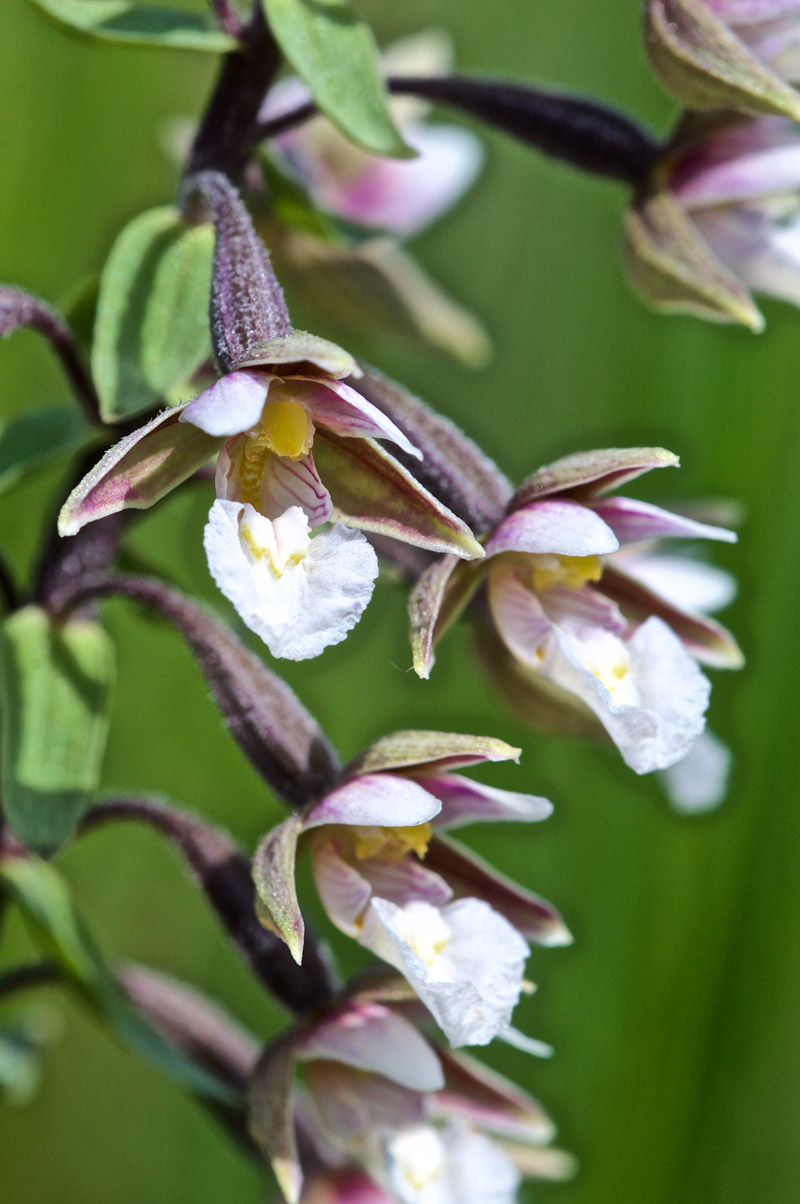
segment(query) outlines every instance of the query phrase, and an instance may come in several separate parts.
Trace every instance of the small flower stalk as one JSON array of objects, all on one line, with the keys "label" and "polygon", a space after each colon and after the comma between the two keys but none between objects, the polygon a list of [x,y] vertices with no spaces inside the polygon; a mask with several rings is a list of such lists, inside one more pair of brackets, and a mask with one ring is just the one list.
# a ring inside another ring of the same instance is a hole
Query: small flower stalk
[{"label": "small flower stalk", "polygon": [[409,600],[415,669],[425,678],[432,669],[434,643],[484,583],[494,642],[490,646],[491,669],[523,712],[534,718],[562,706],[572,730],[591,730],[590,715],[601,724],[629,766],[639,774],[664,769],[685,757],[703,730],[710,686],[697,664],[739,668],[742,656],[730,633],[693,606],[692,583],[705,572],[699,564],[689,567],[690,583],[652,556],[662,541],[677,538],[735,541],[735,534],[623,496],[606,496],[611,490],[651,469],[677,465],[676,457],[658,448],[599,451],[571,456],[539,470],[518,489],[504,517],[485,542],[486,557],[478,571],[460,571],[452,557],[435,563],[420,579]]},{"label": "small flower stalk", "polygon": [[212,336],[223,377],[194,400],[165,411],[115,446],[75,489],[61,512],[60,532],[72,536],[85,524],[127,507],[147,508],[192,474],[217,452],[216,491],[204,538],[210,572],[245,624],[265,641],[274,656],[306,660],[345,638],[369,603],[378,569],[376,555],[362,532],[371,531],[437,551],[457,550],[459,555],[481,556],[482,550],[465,524],[445,508],[375,441],[388,438],[413,457],[420,454],[396,426],[341,378],[358,378],[360,370],[350,355],[325,340],[293,330],[267,255],[235,190],[222,178],[204,172],[187,195],[210,208],[217,234],[211,301]]}]

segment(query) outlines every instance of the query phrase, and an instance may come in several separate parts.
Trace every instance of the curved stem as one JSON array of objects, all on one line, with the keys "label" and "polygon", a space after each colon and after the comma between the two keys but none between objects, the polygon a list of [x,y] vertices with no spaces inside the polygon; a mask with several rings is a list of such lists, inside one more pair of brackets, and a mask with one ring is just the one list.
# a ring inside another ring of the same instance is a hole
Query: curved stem
[{"label": "curved stem", "polygon": [[168,837],[182,855],[233,941],[248,962],[255,975],[282,1004],[295,1014],[302,1015],[327,1003],[333,997],[334,989],[328,968],[312,938],[306,940],[302,966],[296,965],[282,939],[262,926],[256,915],[254,905],[255,894],[249,860],[225,834],[194,816],[157,800],[138,797],[119,797],[96,805],[85,814],[81,827],[82,835],[115,820],[132,820],[146,824]]},{"label": "curved stem", "polygon": [[0,976],[0,1002],[5,998],[18,991],[41,985],[48,985],[58,981],[62,978],[61,970],[54,963],[46,962],[40,962],[16,967]]},{"label": "curved stem", "polygon": [[[443,77],[389,78],[386,85],[393,94],[418,96],[450,106],[506,133],[547,154],[588,172],[637,186],[646,176],[661,148],[660,142],[626,115],[599,102],[504,81],[456,76]],[[318,111],[314,103],[308,103],[274,120],[260,123],[256,130],[257,140],[276,137],[313,117]]]}]

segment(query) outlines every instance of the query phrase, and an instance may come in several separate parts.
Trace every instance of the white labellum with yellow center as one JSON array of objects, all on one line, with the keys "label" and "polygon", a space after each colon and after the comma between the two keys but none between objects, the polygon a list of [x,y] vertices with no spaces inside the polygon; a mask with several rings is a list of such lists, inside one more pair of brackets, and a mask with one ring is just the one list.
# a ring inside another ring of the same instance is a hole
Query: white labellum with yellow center
[{"label": "white labellum with yellow center", "polygon": [[378,569],[376,554],[361,532],[337,524],[312,538],[304,509],[293,505],[271,521],[249,503],[218,498],[213,504],[203,539],[211,573],[222,593],[230,600],[247,626],[266,643],[273,655],[298,660],[314,657],[326,647],[341,641],[358,621],[371,596]]}]

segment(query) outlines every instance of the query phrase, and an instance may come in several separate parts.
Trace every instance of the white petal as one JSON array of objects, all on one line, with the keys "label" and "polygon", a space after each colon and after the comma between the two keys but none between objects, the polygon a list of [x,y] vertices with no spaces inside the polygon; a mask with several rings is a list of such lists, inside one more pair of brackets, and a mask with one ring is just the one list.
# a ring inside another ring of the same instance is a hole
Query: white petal
[{"label": "white petal", "polygon": [[707,729],[699,737],[686,757],[660,774],[660,779],[669,800],[674,809],[684,814],[699,814],[716,808],[725,799],[732,762],[731,750]]},{"label": "white petal", "polygon": [[732,602],[737,592],[737,584],[733,576],[721,568],[687,556],[654,554],[639,555],[627,554],[614,556],[613,560],[622,570],[677,607],[686,610],[704,613],[713,613],[724,608]]},{"label": "white petal", "polygon": [[628,765],[640,774],[666,768],[685,756],[702,731],[711,686],[670,628],[662,620],[651,616],[626,643],[607,632],[575,634],[555,627],[540,670],[543,676],[578,696],[598,716]]},{"label": "white petal", "polygon": [[519,1173],[499,1145],[462,1124],[451,1124],[442,1130],[426,1125],[416,1125],[381,1135],[369,1169],[396,1200],[404,1204],[513,1204],[520,1179]]},{"label": "white petal", "polygon": [[441,811],[441,803],[413,780],[388,773],[376,774],[362,774],[349,780],[331,791],[306,814],[303,825],[305,829],[326,824],[340,824],[366,826],[408,827],[426,823]]},{"label": "white petal", "polygon": [[217,499],[211,509],[204,540],[210,571],[221,591],[235,607],[245,624],[266,643],[273,655],[301,661],[317,655],[328,645],[339,643],[356,624],[371,597],[378,566],[375,553],[363,535],[340,524],[310,540],[305,551],[298,541],[292,558],[277,573],[268,548],[268,529],[281,524],[286,515],[301,516],[300,508],[291,508],[273,524],[248,505]]},{"label": "white petal", "polygon": [[453,774],[441,774],[433,776],[420,776],[416,779],[430,793],[437,797],[442,804],[442,810],[435,824],[437,829],[451,829],[475,822],[490,821],[506,821],[537,822],[548,818],[553,812],[553,805],[545,798],[490,787],[476,781]]},{"label": "white petal", "polygon": [[440,909],[419,901],[401,908],[381,898],[373,898],[365,914],[361,942],[397,969],[406,977],[454,1046],[488,1043],[499,1031],[507,1027],[521,990],[524,964],[528,952],[526,942],[506,920],[480,899],[461,899]]},{"label": "white petal", "polygon": [[588,507],[564,498],[549,498],[518,509],[501,521],[486,545],[487,557],[507,551],[582,557],[613,552],[620,546],[614,533],[601,517]]},{"label": "white petal", "polygon": [[260,419],[267,396],[270,383],[274,378],[267,373],[249,370],[239,370],[224,376],[202,393],[182,411],[179,421],[190,423],[212,436],[234,436],[254,427]]},{"label": "white petal", "polygon": [[[800,305],[800,224],[796,217],[781,218],[764,211],[763,207],[738,205],[713,208],[695,212],[692,216],[703,237],[724,264],[730,268],[753,290]],[[795,197],[790,204],[797,206]]]}]

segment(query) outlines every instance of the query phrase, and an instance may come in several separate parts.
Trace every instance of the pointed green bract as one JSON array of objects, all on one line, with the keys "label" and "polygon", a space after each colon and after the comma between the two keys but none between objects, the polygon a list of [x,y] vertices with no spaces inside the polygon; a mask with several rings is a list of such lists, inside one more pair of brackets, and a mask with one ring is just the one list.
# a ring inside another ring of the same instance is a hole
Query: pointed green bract
[{"label": "pointed green bract", "polygon": [[395,732],[377,741],[356,757],[346,770],[348,776],[404,769],[425,769],[428,773],[448,771],[482,763],[510,760],[518,762],[522,751],[497,738],[422,730],[406,730]]},{"label": "pointed green bract", "polygon": [[31,928],[34,939],[44,953],[55,961],[66,979],[100,1018],[107,1022],[117,1036],[182,1085],[199,1094],[221,1103],[238,1104],[241,1098],[217,1078],[203,1070],[170,1045],[143,1020],[126,998],[75,910],[66,884],[54,866],[33,857],[12,857],[0,861],[0,884],[8,890]]},{"label": "pointed green bract", "polygon": [[71,31],[92,38],[127,44],[222,53],[236,48],[236,40],[218,28],[211,20],[191,11],[166,8],[154,5],[134,3],[129,0],[28,0],[31,4],[59,25]]},{"label": "pointed green bract", "polygon": [[172,206],[146,211],[133,220],[117,238],[102,273],[92,352],[92,374],[100,397],[102,418],[110,422],[123,420],[154,406],[171,390],[183,385],[190,396],[189,380],[211,353],[208,312],[213,251],[213,228],[209,225],[187,227]]},{"label": "pointed green bract", "polygon": [[264,12],[277,41],[294,69],[306,85],[320,109],[351,140],[372,153],[396,157],[413,157],[414,152],[404,141],[394,122],[380,73],[377,49],[369,26],[348,0],[262,0]]},{"label": "pointed green bract", "polygon": [[97,789],[108,730],[114,669],[113,645],[98,623],[79,619],[57,624],[39,607],[30,606],[14,614],[4,623],[0,637],[0,701],[2,720],[0,739],[3,812],[10,827],[25,846],[46,856],[52,855],[64,844]]},{"label": "pointed green bract", "polygon": [[13,487],[22,476],[34,469],[67,456],[88,444],[93,436],[91,429],[79,413],[66,407],[54,406],[23,413],[10,420],[0,431],[0,492]]}]

